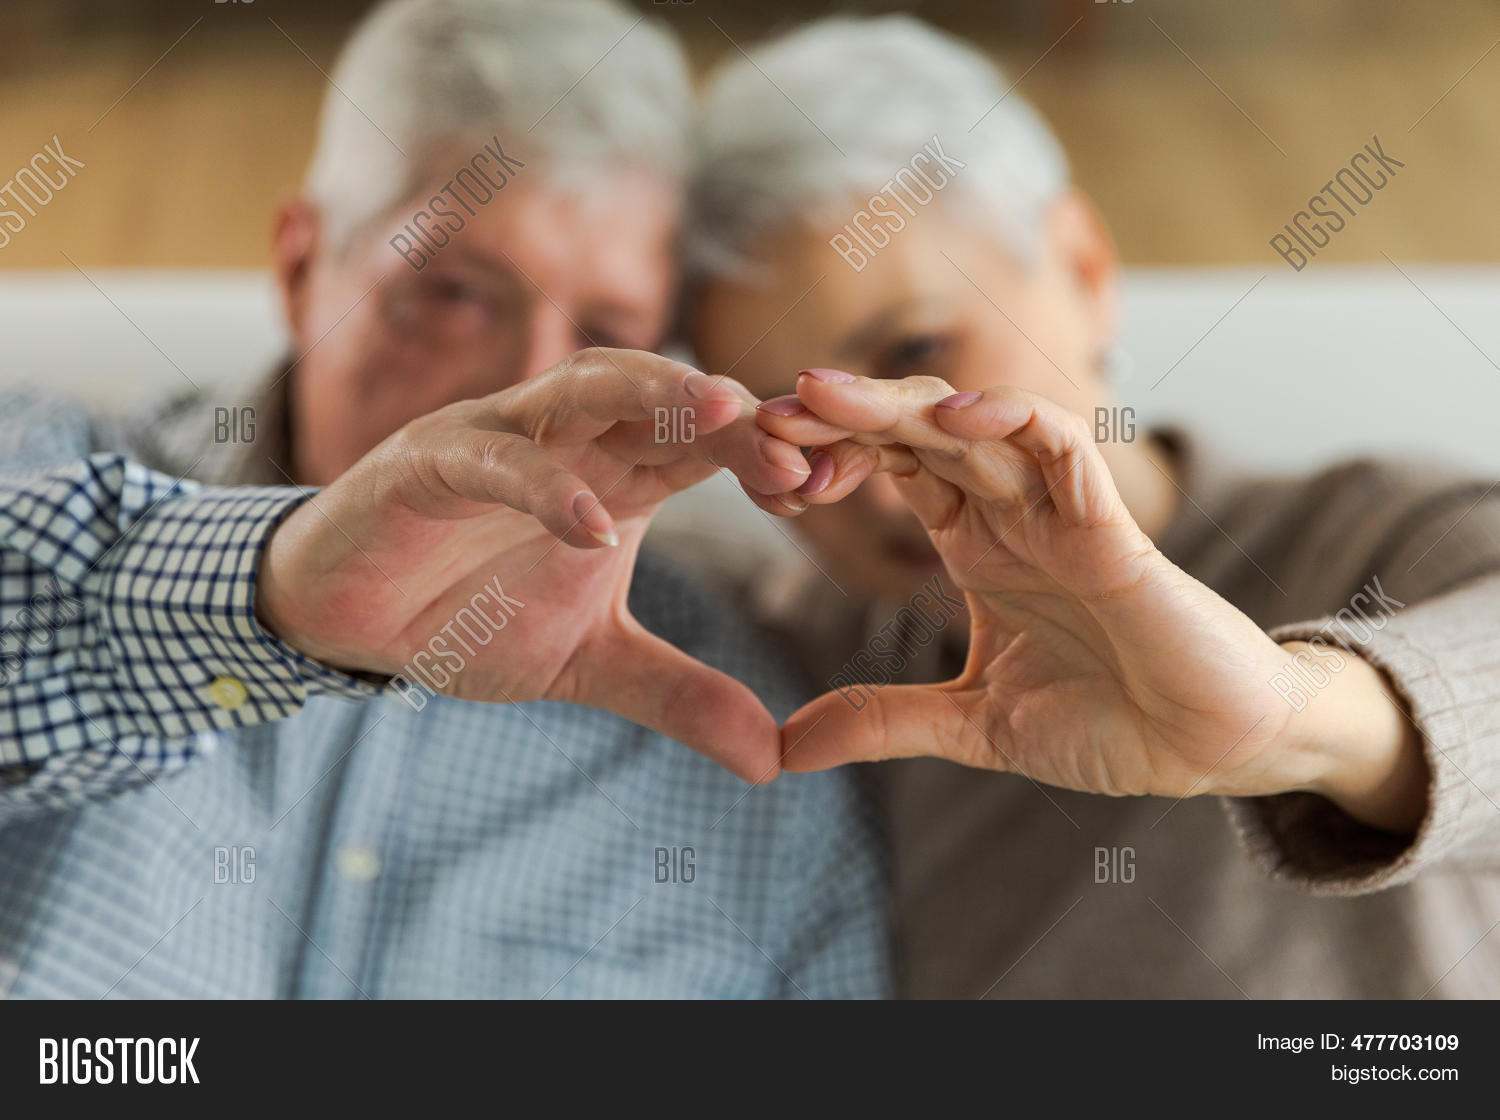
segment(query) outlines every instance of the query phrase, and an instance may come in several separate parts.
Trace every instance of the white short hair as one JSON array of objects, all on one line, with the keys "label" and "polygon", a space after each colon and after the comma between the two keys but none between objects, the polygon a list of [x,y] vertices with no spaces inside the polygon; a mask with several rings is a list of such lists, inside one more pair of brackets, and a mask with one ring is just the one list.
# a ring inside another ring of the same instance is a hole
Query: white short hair
[{"label": "white short hair", "polygon": [[675,36],[613,0],[391,0],[376,7],[358,26],[340,54],[322,108],[318,139],[306,180],[307,192],[323,213],[325,237],[337,249],[361,226],[408,197],[433,175],[458,170],[433,165],[437,159],[461,159],[497,135],[503,150],[555,184],[578,187],[623,165],[649,168],[675,189],[686,174],[692,101],[686,66]]},{"label": "white short hair", "polygon": [[908,16],[840,17],[822,19],[731,60],[710,79],[696,126],[696,161],[686,240],[691,271],[697,278],[746,274],[755,261],[755,243],[793,225],[843,222],[937,136],[944,152],[965,163],[943,195],[974,203],[1002,240],[1023,262],[1033,255],[1045,207],[1069,185],[1066,157],[1045,122],[1016,92],[1010,92],[999,69],[970,45]]}]

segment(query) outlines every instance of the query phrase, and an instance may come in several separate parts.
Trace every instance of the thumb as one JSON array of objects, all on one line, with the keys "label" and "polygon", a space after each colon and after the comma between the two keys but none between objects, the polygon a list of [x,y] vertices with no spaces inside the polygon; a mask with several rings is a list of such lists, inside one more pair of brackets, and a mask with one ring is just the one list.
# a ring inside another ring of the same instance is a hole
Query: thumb
[{"label": "thumb", "polygon": [[982,693],[940,685],[893,685],[882,687],[855,685],[819,696],[792,715],[782,729],[782,766],[789,772],[821,770],[851,762],[922,756],[935,756],[989,769],[1006,769],[1006,743],[996,738],[973,716]]},{"label": "thumb", "polygon": [[744,780],[758,784],[768,782],[780,773],[780,738],[776,722],[762,702],[744,684],[694,658],[629,618],[580,670],[580,702],[599,707],[657,731],[709,757]]}]

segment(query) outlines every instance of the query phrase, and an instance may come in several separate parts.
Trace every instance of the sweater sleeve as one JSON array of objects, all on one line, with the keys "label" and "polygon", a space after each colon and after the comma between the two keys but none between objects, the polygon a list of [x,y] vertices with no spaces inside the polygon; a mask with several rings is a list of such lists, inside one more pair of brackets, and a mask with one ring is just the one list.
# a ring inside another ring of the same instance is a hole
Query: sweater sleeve
[{"label": "sweater sleeve", "polygon": [[[1272,628],[1269,635],[1278,642],[1322,640],[1335,650],[1360,657],[1383,672],[1402,699],[1420,737],[1430,776],[1428,812],[1414,836],[1396,836],[1359,823],[1320,796],[1300,792],[1260,798],[1227,799],[1227,810],[1252,859],[1271,876],[1320,894],[1360,894],[1398,885],[1441,865],[1500,865],[1500,485],[1450,484],[1411,494],[1409,486],[1390,485],[1388,476],[1373,488],[1386,522],[1355,568],[1368,576],[1323,616]],[[1316,702],[1316,680],[1297,684],[1308,702]],[[1335,672],[1332,656],[1319,661]]]}]

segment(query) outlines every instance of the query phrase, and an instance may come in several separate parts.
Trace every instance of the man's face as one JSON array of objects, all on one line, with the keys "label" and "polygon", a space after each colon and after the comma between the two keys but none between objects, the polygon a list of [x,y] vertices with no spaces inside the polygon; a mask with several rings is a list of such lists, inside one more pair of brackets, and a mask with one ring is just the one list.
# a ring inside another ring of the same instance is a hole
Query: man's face
[{"label": "man's face", "polygon": [[593,345],[656,350],[667,330],[676,277],[673,255],[678,206],[675,194],[649,173],[622,172],[582,193],[562,192],[528,167],[493,197],[419,271],[388,242],[435,191],[423,191],[360,234],[339,254],[319,242],[317,212],[302,202],[287,207],[277,231],[276,254],[294,354],[301,359],[290,383],[294,472],[300,483],[326,485],[403,424],[450,403],[496,392],[537,374],[575,351]]}]

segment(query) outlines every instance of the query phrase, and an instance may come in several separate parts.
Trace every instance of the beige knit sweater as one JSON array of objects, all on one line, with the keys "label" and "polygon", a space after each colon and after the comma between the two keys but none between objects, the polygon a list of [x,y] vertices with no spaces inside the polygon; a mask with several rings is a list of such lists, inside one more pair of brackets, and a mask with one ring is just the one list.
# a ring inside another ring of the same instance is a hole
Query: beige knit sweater
[{"label": "beige knit sweater", "polygon": [[[1157,543],[1171,560],[1239,607],[1281,641],[1321,634],[1384,669],[1409,704],[1434,775],[1429,816],[1412,842],[1361,826],[1312,794],[1246,800],[1107,798],[1039,786],[1020,776],[977,771],[929,758],[865,766],[886,818],[903,993],[916,997],[1500,997],[1500,696],[1500,483],[1466,481],[1427,467],[1363,461],[1295,479],[1256,478],[1228,469],[1182,441],[1185,501]],[[747,597],[766,623],[784,629],[823,683],[891,616],[895,605],[860,603],[831,592],[823,576],[805,571],[790,584],[763,578]],[[1372,580],[1400,607],[1372,627],[1329,620]],[[907,680],[950,676],[957,650],[911,667]]]}]

